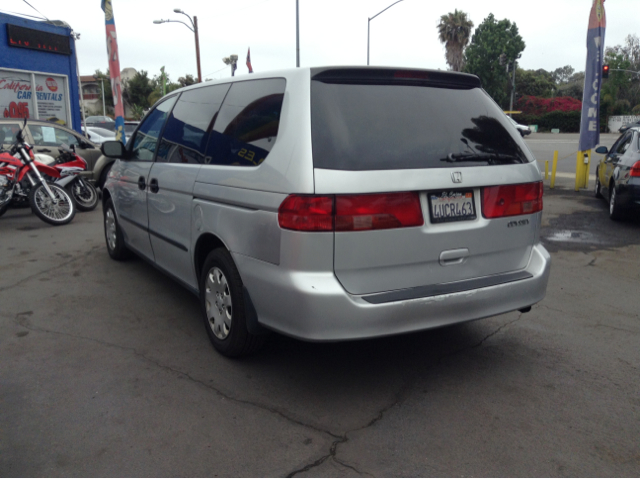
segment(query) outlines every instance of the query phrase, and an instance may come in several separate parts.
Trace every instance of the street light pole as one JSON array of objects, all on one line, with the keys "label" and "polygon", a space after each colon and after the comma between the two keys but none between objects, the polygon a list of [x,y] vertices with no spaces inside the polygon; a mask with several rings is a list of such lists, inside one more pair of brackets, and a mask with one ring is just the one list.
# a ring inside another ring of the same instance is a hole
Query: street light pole
[{"label": "street light pole", "polygon": [[369,65],[369,61],[370,39],[370,21],[372,20],[396,4],[404,0],[397,0],[397,1],[390,5],[380,12],[372,17],[368,18],[368,24],[367,45],[367,65]]},{"label": "street light pole", "polygon": [[176,20],[154,20],[153,23],[156,24],[168,23],[172,22],[177,23],[181,23],[191,30],[195,36],[196,51],[196,55],[198,78],[198,82],[202,82],[201,71],[200,59],[199,42],[199,38],[197,22],[197,18],[195,15],[192,20],[192,18],[182,10],[176,8],[173,12],[182,14],[188,17],[192,25],[190,26],[184,22]]}]

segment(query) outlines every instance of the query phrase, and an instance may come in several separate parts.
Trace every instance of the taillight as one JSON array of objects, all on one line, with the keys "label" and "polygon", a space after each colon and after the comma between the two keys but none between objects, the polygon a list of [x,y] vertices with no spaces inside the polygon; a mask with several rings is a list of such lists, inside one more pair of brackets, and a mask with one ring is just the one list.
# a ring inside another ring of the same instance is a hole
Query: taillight
[{"label": "taillight", "polygon": [[414,192],[407,193],[391,193],[379,194],[323,196],[291,195],[287,197],[279,207],[278,216],[279,224],[281,228],[301,231],[359,231],[420,226],[424,224],[420,203],[419,194]]},{"label": "taillight", "polygon": [[482,213],[485,218],[494,218],[529,214],[541,211],[543,207],[543,182],[537,182],[524,184],[495,186],[482,188]]},{"label": "taillight", "polygon": [[418,193],[413,192],[401,193],[374,194],[362,195],[336,195],[336,210],[335,231],[350,231],[371,230],[421,226],[424,222]]},{"label": "taillight", "polygon": [[281,228],[302,231],[333,231],[333,208],[334,200],[332,196],[313,196],[289,195],[280,206],[278,212],[278,220]]},{"label": "taillight", "polygon": [[637,161],[632,167],[630,171],[630,176],[633,177],[640,177],[640,161]]}]

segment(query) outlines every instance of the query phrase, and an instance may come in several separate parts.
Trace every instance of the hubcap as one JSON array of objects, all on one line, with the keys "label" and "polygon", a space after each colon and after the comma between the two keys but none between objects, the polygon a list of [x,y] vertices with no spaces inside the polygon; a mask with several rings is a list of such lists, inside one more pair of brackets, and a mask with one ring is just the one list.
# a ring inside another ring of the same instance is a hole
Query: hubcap
[{"label": "hubcap", "polygon": [[48,185],[53,194],[54,198],[53,200],[44,188],[40,188],[35,192],[34,199],[37,209],[46,216],[54,220],[61,221],[68,219],[73,212],[72,206],[66,193],[60,188],[54,185]]},{"label": "hubcap", "polygon": [[232,302],[228,283],[226,278],[222,271],[218,268],[214,266],[207,274],[205,286],[205,301],[207,318],[209,326],[216,337],[221,340],[226,339],[230,331],[232,319]]},{"label": "hubcap", "polygon": [[110,250],[115,250],[116,246],[116,225],[115,216],[112,209],[110,207],[105,214],[105,231],[107,243]]}]

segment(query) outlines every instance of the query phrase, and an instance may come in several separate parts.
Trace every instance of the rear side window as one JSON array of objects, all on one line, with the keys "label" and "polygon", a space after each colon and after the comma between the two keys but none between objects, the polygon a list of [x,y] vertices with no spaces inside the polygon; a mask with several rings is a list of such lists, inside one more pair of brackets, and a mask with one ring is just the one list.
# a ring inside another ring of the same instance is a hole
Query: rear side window
[{"label": "rear side window", "polygon": [[223,100],[229,89],[230,84],[224,84],[200,88],[182,93],[172,111],[165,128],[156,161],[176,163],[191,163],[200,164],[210,162],[204,157],[209,133]]},{"label": "rear side window", "polygon": [[274,146],[278,133],[281,111],[286,83],[284,79],[272,79],[245,81],[233,83],[216,118],[206,151],[207,160],[214,164],[240,166],[257,166],[261,164]]},{"label": "rear side window", "polygon": [[319,168],[345,170],[376,170],[438,168],[526,163],[534,160],[525,153],[526,148],[520,137],[511,135],[507,117],[481,88],[454,88],[392,84],[355,84],[329,83],[313,80],[311,84],[311,118],[314,167]]}]

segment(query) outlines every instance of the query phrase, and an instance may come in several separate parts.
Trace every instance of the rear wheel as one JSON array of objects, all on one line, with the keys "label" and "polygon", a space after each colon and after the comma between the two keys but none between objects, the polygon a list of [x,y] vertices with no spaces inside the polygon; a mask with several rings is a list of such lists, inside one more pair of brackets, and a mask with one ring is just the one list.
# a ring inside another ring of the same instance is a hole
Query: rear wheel
[{"label": "rear wheel", "polygon": [[71,185],[71,192],[77,204],[78,210],[85,212],[94,210],[98,203],[98,195],[97,191],[93,185],[83,179],[80,178]]},{"label": "rear wheel", "polygon": [[610,190],[609,207],[609,215],[612,220],[618,220],[622,219],[622,213],[617,195],[615,184],[612,182],[609,189]]},{"label": "rear wheel", "polygon": [[76,211],[76,207],[75,202],[65,189],[55,184],[47,184],[53,195],[53,200],[50,196],[42,183],[31,189],[29,193],[29,202],[33,211],[39,218],[48,223],[55,226],[67,224],[74,218]]},{"label": "rear wheel", "polygon": [[243,293],[243,283],[231,256],[225,249],[219,248],[214,250],[207,256],[201,273],[200,284],[200,298],[203,318],[208,336],[216,350],[227,357],[239,357],[251,354],[258,350],[264,343],[264,336],[250,334],[247,327]]},{"label": "rear wheel", "polygon": [[112,199],[108,199],[105,204],[104,211],[104,223],[105,237],[108,253],[112,259],[120,261],[129,258],[131,254],[130,250],[125,246],[123,235],[118,223]]}]

